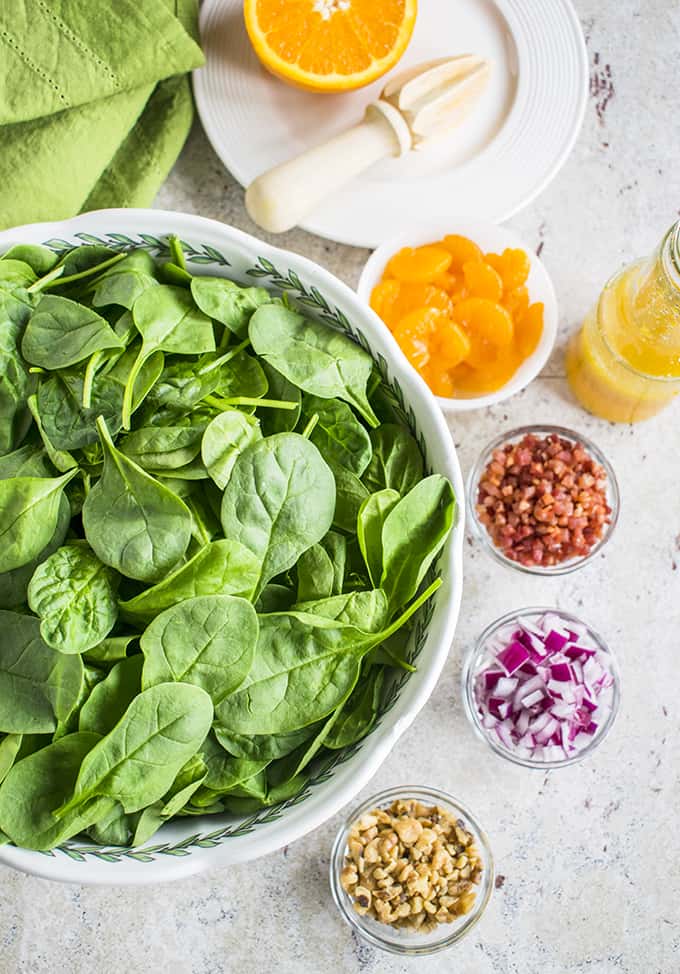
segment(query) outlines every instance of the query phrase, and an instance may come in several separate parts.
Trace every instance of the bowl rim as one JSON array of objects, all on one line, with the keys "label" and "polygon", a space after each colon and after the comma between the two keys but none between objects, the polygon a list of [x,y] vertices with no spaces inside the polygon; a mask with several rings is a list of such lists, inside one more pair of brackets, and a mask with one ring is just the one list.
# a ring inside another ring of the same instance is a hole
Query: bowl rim
[{"label": "bowl rim", "polygon": [[[599,447],[587,437],[569,428],[551,424],[531,424],[514,428],[495,437],[482,448],[466,479],[466,501],[472,533],[482,546],[483,550],[501,565],[529,575],[552,577],[569,574],[580,569],[591,562],[602,550],[611,538],[618,523],[621,503],[620,487],[613,466]],[[611,516],[601,537],[586,554],[551,566],[524,565],[511,559],[494,545],[486,528],[479,520],[476,508],[476,491],[480,478],[494,451],[507,443],[520,439],[527,434],[548,435],[553,433],[583,446],[604,469],[607,477],[607,501],[611,509]]]},{"label": "bowl rim", "polygon": [[490,249],[510,247],[524,249],[530,260],[530,276],[534,288],[539,287],[544,305],[544,325],[541,340],[531,356],[524,360],[513,375],[501,389],[481,396],[462,399],[434,396],[440,407],[447,414],[472,411],[503,402],[521,391],[539,375],[553,351],[557,338],[559,318],[557,295],[551,278],[541,258],[530,245],[513,230],[490,221],[461,218],[454,220],[435,220],[425,221],[383,242],[369,257],[362,269],[357,287],[357,293],[368,305],[373,287],[378,283],[388,259],[402,246],[418,246],[438,240],[447,234],[460,232],[474,240],[477,236],[493,238],[498,242],[484,247]]},{"label": "bowl rim", "polygon": [[[336,834],[331,851],[329,867],[329,880],[334,903],[347,924],[369,943],[387,952],[404,956],[424,956],[434,954],[451,947],[469,933],[481,919],[489,903],[494,888],[495,866],[490,842],[485,831],[467,807],[451,794],[440,789],[422,785],[405,785],[392,787],[372,795],[355,808],[345,817]],[[442,925],[443,938],[421,945],[401,945],[368,929],[350,905],[348,896],[340,884],[340,877],[350,828],[359,817],[375,807],[382,807],[392,800],[400,798],[407,800],[411,798],[439,803],[454,809],[473,833],[483,852],[485,866],[473,909],[461,924],[447,934],[446,925]]]},{"label": "bowl rim", "polygon": [[[464,711],[475,733],[495,754],[509,762],[528,769],[545,771],[567,767],[577,764],[594,752],[608,736],[616,720],[621,705],[621,685],[620,672],[615,654],[599,632],[578,616],[556,607],[529,606],[507,612],[487,625],[465,657],[461,673],[461,686]],[[603,727],[584,748],[572,755],[559,760],[538,761],[516,755],[493,739],[480,722],[474,693],[475,666],[486,650],[487,641],[503,626],[523,616],[539,616],[548,613],[553,614],[569,622],[573,622],[585,627],[602,652],[607,656],[614,682],[612,688],[612,706]]]},{"label": "bowl rim", "polygon": [[[410,412],[417,419],[424,440],[437,459],[434,467],[452,481],[457,503],[455,526],[441,556],[442,584],[423,649],[425,664],[407,680],[391,714],[370,734],[370,746],[361,748],[334,771],[332,788],[320,784],[308,798],[293,806],[276,806],[287,813],[253,830],[182,852],[168,850],[163,837],[177,833],[178,826],[168,824],[154,838],[154,846],[144,846],[123,857],[102,858],[103,853],[44,854],[7,845],[0,847],[0,863],[49,879],[90,884],[138,885],[184,878],[212,867],[247,861],[277,850],[311,831],[338,812],[364,787],[430,697],[450,651],[461,602],[465,495],[463,479],[453,440],[429,389],[419,376],[406,367],[394,338],[383,333],[381,321],[344,282],[308,258],[271,245],[243,231],[210,218],[168,210],[115,208],[88,212],[69,219],[23,225],[0,232],[0,251],[16,243],[42,243],[68,237],[67,245],[93,234],[105,234],[105,227],[121,236],[178,233],[196,239],[200,235],[224,248],[230,248],[234,273],[237,264],[265,260],[275,268],[282,265],[327,294],[336,313],[349,315],[371,343],[374,358],[380,355],[385,368],[403,387]],[[193,830],[191,824],[181,827],[180,834]]]}]

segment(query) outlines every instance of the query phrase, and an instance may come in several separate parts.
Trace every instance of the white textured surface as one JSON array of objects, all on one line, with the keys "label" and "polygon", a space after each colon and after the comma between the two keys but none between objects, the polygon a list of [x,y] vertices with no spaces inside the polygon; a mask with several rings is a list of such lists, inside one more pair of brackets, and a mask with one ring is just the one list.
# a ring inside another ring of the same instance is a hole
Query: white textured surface
[{"label": "white textured surface", "polygon": [[[563,378],[563,340],[543,376],[517,398],[490,411],[456,418],[452,429],[466,470],[485,440],[505,427],[536,420],[565,423],[596,439],[616,467],[623,494],[621,522],[602,560],[561,580],[526,578],[498,567],[475,547],[468,548],[463,611],[450,661],[431,701],[373,781],[370,790],[410,781],[449,789],[473,809],[488,830],[503,883],[475,932],[450,953],[417,962],[388,957],[356,942],[335,912],[326,881],[328,854],[337,823],[331,822],[288,850],[250,864],[163,887],[120,889],[65,887],[0,869],[0,974],[176,974],[261,974],[312,974],[332,970],[341,974],[412,974],[675,974],[680,968],[680,835],[678,623],[680,619],[679,405],[641,428],[614,427],[586,416],[570,399]],[[581,0],[578,6],[588,38],[593,88],[583,133],[570,160],[550,188],[511,225],[539,246],[559,293],[563,339],[580,320],[605,278],[625,260],[652,249],[680,207],[680,128],[675,87],[680,47],[680,8],[669,0]],[[464,722],[458,687],[461,655],[488,621],[511,608],[544,600],[581,614],[606,636],[619,658],[623,681],[623,708],[610,738],[589,762],[570,770],[542,774],[510,767],[485,749]],[[201,213],[255,231],[243,212],[242,196],[197,129],[157,203],[165,207]],[[366,254],[295,232],[281,240],[354,284]]]}]

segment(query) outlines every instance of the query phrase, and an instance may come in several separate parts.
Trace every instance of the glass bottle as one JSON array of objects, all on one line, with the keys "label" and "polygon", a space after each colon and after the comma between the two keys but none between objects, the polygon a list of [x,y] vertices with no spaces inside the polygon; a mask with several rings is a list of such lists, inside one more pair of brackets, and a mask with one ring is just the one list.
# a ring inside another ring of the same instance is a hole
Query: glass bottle
[{"label": "glass bottle", "polygon": [[610,421],[632,423],[651,417],[667,406],[680,390],[680,220],[667,233],[652,257],[634,262],[618,273],[607,282],[597,303],[569,343],[566,360],[567,377],[574,395],[588,411]]}]

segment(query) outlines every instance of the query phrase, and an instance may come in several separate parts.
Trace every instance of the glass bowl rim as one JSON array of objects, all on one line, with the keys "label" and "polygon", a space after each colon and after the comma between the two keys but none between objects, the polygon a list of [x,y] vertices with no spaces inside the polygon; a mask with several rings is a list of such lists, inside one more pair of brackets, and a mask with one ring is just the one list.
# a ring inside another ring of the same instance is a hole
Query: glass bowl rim
[{"label": "glass bowl rim", "polygon": [[[568,574],[581,568],[592,560],[604,547],[610,539],[617,525],[620,511],[620,490],[617,477],[611,464],[599,447],[588,438],[567,427],[549,424],[530,424],[514,428],[495,437],[483,447],[469,473],[466,482],[466,499],[473,533],[485,551],[501,564],[526,574],[550,577]],[[583,446],[604,469],[607,477],[607,501],[611,509],[611,518],[602,536],[586,555],[551,566],[523,565],[511,559],[495,546],[486,528],[479,520],[476,508],[476,491],[482,473],[494,451],[505,444],[519,439],[528,434],[548,435],[553,433]]]},{"label": "glass bowl rim", "polygon": [[[393,787],[373,794],[345,816],[336,834],[331,851],[329,870],[331,891],[335,905],[346,923],[361,937],[373,946],[396,955],[409,956],[421,956],[430,955],[449,948],[465,936],[479,921],[487,908],[494,886],[495,873],[493,855],[487,834],[466,806],[448,792],[432,787],[420,785],[406,785]],[[352,908],[347,894],[340,884],[340,874],[343,867],[348,834],[353,823],[365,813],[376,807],[380,808],[391,801],[400,798],[406,800],[412,798],[440,803],[455,810],[456,814],[464,820],[484,853],[484,869],[473,909],[466,917],[462,924],[439,940],[421,945],[400,944],[395,940],[382,937],[364,925],[361,918]]]},{"label": "glass bowl rim", "polygon": [[[474,646],[467,654],[463,662],[461,678],[463,706],[467,717],[477,737],[485,742],[495,754],[517,765],[534,770],[546,771],[575,765],[591,754],[608,736],[619,712],[621,700],[621,688],[620,673],[615,655],[600,634],[580,618],[560,608],[541,606],[530,606],[505,613],[487,626],[477,639]],[[552,761],[538,761],[516,755],[491,738],[479,720],[474,693],[474,664],[484,651],[486,642],[498,629],[522,616],[542,615],[548,613],[557,615],[567,622],[575,622],[586,628],[598,646],[607,656],[612,675],[614,679],[611,710],[599,734],[594,735],[590,742],[582,749],[569,757]]]}]

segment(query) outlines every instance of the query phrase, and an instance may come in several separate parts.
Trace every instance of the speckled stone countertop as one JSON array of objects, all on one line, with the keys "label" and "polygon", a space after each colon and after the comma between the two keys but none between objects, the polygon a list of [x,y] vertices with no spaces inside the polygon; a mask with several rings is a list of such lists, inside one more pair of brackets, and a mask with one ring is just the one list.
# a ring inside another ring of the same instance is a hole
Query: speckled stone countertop
[{"label": "speckled stone countertop", "polygon": [[[674,0],[581,0],[577,4],[587,38],[591,65],[591,96],[581,137],[567,164],[538,200],[510,223],[529,243],[538,248],[554,280],[560,302],[561,336],[553,358],[539,380],[511,402],[452,421],[451,428],[465,473],[485,441],[502,429],[537,420],[566,424],[595,439],[615,466],[622,491],[621,521],[603,556],[581,571],[555,580],[522,576],[497,565],[473,543],[466,545],[464,602],[451,655],[432,698],[365,792],[407,782],[429,784],[451,791],[474,810],[489,832],[498,872],[496,892],[480,925],[456,949],[431,959],[402,961],[356,941],[335,910],[327,883],[328,854],[339,820],[332,820],[293,846],[255,862],[164,886],[120,889],[62,886],[0,868],[0,974],[258,974],[275,970],[279,974],[403,974],[422,970],[432,974],[669,974],[680,972],[680,510],[680,404],[637,429],[597,421],[576,407],[564,383],[563,345],[608,276],[624,261],[651,251],[680,210],[678,71],[680,67],[680,5]],[[459,694],[461,656],[485,625],[507,609],[548,602],[581,615],[605,635],[618,656],[623,680],[622,710],[609,740],[582,766],[545,774],[514,767],[491,754],[466,725]],[[157,202],[159,206],[211,216],[256,233],[242,206],[242,192],[215,157],[198,125]],[[354,286],[367,253],[294,232],[276,241],[317,261]]]}]

